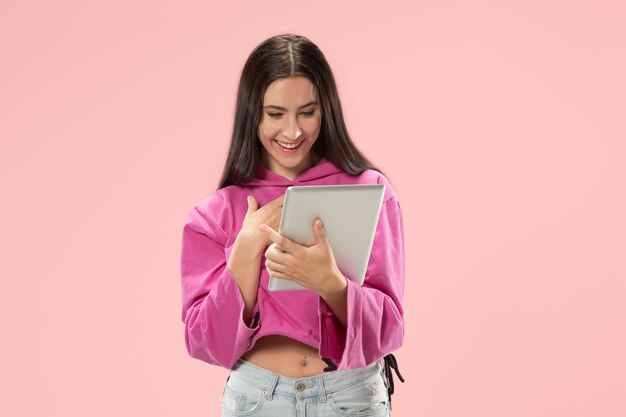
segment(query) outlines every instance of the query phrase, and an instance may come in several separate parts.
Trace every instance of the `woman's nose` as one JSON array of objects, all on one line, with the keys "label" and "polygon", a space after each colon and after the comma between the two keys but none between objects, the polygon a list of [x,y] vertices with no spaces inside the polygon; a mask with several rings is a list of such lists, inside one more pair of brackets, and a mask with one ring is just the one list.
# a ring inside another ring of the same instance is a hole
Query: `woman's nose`
[{"label": "woman's nose", "polygon": [[287,119],[287,124],[284,128],[282,133],[288,140],[294,141],[299,138],[302,133],[298,123],[297,118],[291,117]]}]

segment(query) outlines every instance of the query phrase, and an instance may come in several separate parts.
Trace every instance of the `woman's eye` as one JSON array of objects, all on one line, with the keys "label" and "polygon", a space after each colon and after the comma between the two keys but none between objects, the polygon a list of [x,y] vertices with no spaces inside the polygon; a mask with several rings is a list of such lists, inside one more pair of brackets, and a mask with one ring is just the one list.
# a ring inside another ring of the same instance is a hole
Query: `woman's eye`
[{"label": "woman's eye", "polygon": [[[275,118],[282,116],[282,113],[267,113],[270,117]],[[309,117],[313,116],[314,112],[315,111],[311,111],[307,112],[302,112],[301,114],[306,116]]]}]

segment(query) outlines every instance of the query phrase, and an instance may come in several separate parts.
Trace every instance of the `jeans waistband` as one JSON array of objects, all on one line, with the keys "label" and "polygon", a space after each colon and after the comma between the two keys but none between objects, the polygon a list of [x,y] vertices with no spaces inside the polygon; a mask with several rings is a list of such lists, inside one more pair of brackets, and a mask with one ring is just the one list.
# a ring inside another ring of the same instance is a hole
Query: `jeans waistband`
[{"label": "jeans waistband", "polygon": [[250,383],[256,385],[263,390],[263,393],[270,401],[274,393],[302,398],[314,396],[319,396],[322,402],[326,401],[327,394],[334,392],[367,378],[375,374],[383,372],[383,359],[361,368],[346,370],[338,370],[319,375],[299,378],[286,377],[257,366],[240,358],[231,370],[229,377],[241,378]]}]

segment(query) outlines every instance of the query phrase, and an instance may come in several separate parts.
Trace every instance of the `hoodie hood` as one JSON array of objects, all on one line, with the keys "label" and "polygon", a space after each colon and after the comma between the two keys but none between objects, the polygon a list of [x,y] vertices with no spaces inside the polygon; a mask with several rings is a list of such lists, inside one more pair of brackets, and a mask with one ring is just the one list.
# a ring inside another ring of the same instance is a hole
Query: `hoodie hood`
[{"label": "hoodie hood", "polygon": [[329,176],[346,173],[325,158],[322,157],[315,165],[302,172],[292,180],[290,180],[268,169],[265,165],[262,160],[259,161],[254,178],[253,178],[244,185],[263,186],[271,186],[273,187],[283,185],[289,186],[294,185],[307,185],[307,183],[316,182],[321,179]]}]

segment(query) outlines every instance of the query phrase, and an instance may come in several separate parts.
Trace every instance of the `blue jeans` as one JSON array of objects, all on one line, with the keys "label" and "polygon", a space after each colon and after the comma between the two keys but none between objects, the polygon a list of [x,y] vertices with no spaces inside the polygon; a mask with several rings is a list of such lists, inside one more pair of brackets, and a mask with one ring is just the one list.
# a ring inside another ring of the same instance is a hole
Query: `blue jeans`
[{"label": "blue jeans", "polygon": [[222,417],[243,416],[255,416],[259,417],[272,416],[287,417],[324,416],[367,416],[371,417],[390,416],[388,395],[382,359],[365,367],[351,370],[339,370],[310,377],[298,378],[287,377],[268,371],[240,358],[231,370],[224,389],[222,399]]}]

